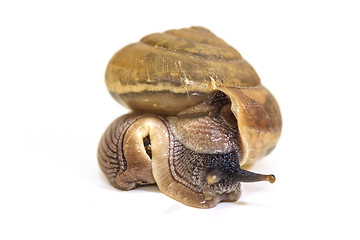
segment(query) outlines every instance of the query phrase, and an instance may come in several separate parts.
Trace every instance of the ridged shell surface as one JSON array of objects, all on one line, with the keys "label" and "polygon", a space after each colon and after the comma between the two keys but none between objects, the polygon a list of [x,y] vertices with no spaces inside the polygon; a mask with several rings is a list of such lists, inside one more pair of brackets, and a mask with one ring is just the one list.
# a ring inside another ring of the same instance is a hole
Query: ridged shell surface
[{"label": "ridged shell surface", "polygon": [[128,45],[116,53],[111,60],[106,71],[106,85],[112,96],[120,103],[134,110],[155,112],[167,115],[172,115],[191,106],[195,105],[212,95],[216,91],[224,87],[246,88],[260,85],[259,77],[251,66],[242,57],[237,51],[207,29],[200,27],[194,27],[178,30],[170,30],[163,33],[157,33],[146,36],[139,42]]}]

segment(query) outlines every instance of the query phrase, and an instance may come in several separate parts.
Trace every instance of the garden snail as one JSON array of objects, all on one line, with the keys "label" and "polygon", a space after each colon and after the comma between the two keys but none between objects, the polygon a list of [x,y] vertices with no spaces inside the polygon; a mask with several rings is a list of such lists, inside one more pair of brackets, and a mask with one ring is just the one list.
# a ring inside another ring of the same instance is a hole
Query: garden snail
[{"label": "garden snail", "polygon": [[118,189],[129,190],[142,185],[156,183],[161,192],[188,206],[203,208],[213,207],[222,201],[237,201],[241,194],[241,182],[267,181],[271,183],[275,181],[275,175],[263,175],[244,170],[240,166],[265,156],[274,148],[280,136],[282,122],[279,108],[272,94],[260,84],[260,80],[254,69],[247,63],[237,51],[207,29],[200,27],[192,27],[186,29],[174,30],[148,35],[139,42],[131,44],[117,52],[110,61],[106,71],[106,85],[110,93],[118,102],[132,110],[132,112],[118,118],[107,128],[100,142],[98,150],[98,159],[99,165],[111,184]]}]

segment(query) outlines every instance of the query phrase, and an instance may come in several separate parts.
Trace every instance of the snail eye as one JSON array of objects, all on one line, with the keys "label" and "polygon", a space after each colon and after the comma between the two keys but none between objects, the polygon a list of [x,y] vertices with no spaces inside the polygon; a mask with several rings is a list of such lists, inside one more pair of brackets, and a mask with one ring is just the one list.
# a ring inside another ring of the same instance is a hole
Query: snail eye
[{"label": "snail eye", "polygon": [[219,114],[221,118],[225,123],[227,125],[232,128],[237,128],[237,121],[231,109],[231,105],[230,103],[225,105],[220,109],[220,114]]},{"label": "snail eye", "polygon": [[147,136],[143,139],[143,141],[144,147],[147,154],[150,158],[151,159],[152,159],[151,144],[149,135]]},{"label": "snail eye", "polygon": [[212,170],[207,174],[206,179],[208,183],[212,185],[213,184],[217,183],[221,180],[223,175],[221,171],[216,169]]}]

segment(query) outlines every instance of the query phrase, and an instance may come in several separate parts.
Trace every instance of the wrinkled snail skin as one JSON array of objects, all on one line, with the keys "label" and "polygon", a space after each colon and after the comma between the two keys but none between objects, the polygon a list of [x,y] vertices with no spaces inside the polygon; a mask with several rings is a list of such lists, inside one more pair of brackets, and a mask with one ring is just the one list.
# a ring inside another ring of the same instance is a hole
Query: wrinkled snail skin
[{"label": "wrinkled snail skin", "polygon": [[120,117],[110,124],[100,141],[98,152],[98,159],[100,167],[112,185],[122,190],[129,190],[145,184],[156,184],[161,192],[186,205],[199,208],[208,208],[216,206],[220,201],[237,201],[241,195],[241,182],[267,181],[273,183],[275,179],[274,175],[263,175],[243,170],[241,166],[266,155],[274,148],[280,137],[282,124],[280,111],[274,96],[260,84],[260,80],[253,68],[244,60],[238,52],[208,30],[199,26],[186,29],[173,30],[144,37],[140,42],[129,45],[116,53],[109,63],[106,74],[106,84],[111,94],[119,103],[130,108],[133,112]]},{"label": "wrinkled snail skin", "polygon": [[[140,119],[144,117],[133,114],[127,114],[116,119],[106,130],[100,141],[98,149],[98,161],[101,169],[108,179],[111,185],[122,190],[129,190],[144,184],[152,184],[156,182],[152,176],[151,166],[151,162],[148,158],[145,150],[143,146],[142,134],[132,134],[133,125]],[[145,134],[150,130],[145,127],[141,129]],[[127,162],[126,158],[132,160]],[[138,138],[142,138],[139,143]]]},{"label": "wrinkled snail skin", "polygon": [[[228,97],[221,93],[216,93],[213,97],[175,116],[163,116],[139,113],[133,113],[122,116],[114,121],[105,132],[100,142],[98,152],[99,165],[114,187],[124,190],[129,190],[142,185],[157,183],[160,190],[167,195],[189,206],[201,208],[210,208],[222,201],[237,201],[241,194],[241,181],[255,181],[264,180],[264,175],[259,175],[240,169],[241,149],[241,144],[238,137],[238,130],[236,126],[236,120],[231,113]],[[147,144],[151,146],[151,153],[146,150]],[[148,143],[144,139],[149,139]]]},{"label": "wrinkled snail skin", "polygon": [[[199,153],[185,146],[176,138],[167,119],[159,116],[150,116],[142,114],[128,114],[117,119],[109,126],[99,144],[98,157],[100,167],[114,187],[124,190],[129,190],[142,185],[157,183],[160,191],[177,200],[187,205],[202,208],[214,207],[219,201],[235,201],[241,196],[241,185],[235,179],[231,180],[232,175],[236,174],[239,167],[239,159],[235,151],[226,149],[226,153]],[[217,177],[224,173],[224,182],[212,182],[207,179],[213,170],[217,170]],[[151,149],[151,154],[147,153],[144,143],[145,137],[150,137]],[[189,128],[198,128],[202,126],[195,123]],[[198,149],[206,143],[200,143],[193,147]],[[204,132],[198,131],[205,135],[209,134],[208,129]],[[221,139],[227,149],[226,141]]]}]

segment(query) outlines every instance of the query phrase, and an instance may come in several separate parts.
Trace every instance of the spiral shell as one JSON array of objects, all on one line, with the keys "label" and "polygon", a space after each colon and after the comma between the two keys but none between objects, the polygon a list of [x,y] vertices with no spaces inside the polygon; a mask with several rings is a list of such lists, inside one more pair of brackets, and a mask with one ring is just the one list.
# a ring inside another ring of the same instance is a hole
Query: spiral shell
[{"label": "spiral shell", "polygon": [[175,115],[187,108],[198,104],[211,96],[218,91],[224,92],[231,100],[233,113],[237,119],[244,152],[242,163],[262,157],[274,148],[280,136],[282,122],[279,108],[275,99],[269,91],[261,85],[260,79],[251,65],[232,47],[207,29],[200,27],[192,27],[178,30],[170,30],[163,33],[155,33],[142,38],[140,42],[131,44],[122,49],[115,54],[108,65],[105,79],[107,88],[113,97],[121,104],[137,111],[157,113],[167,115]]}]

